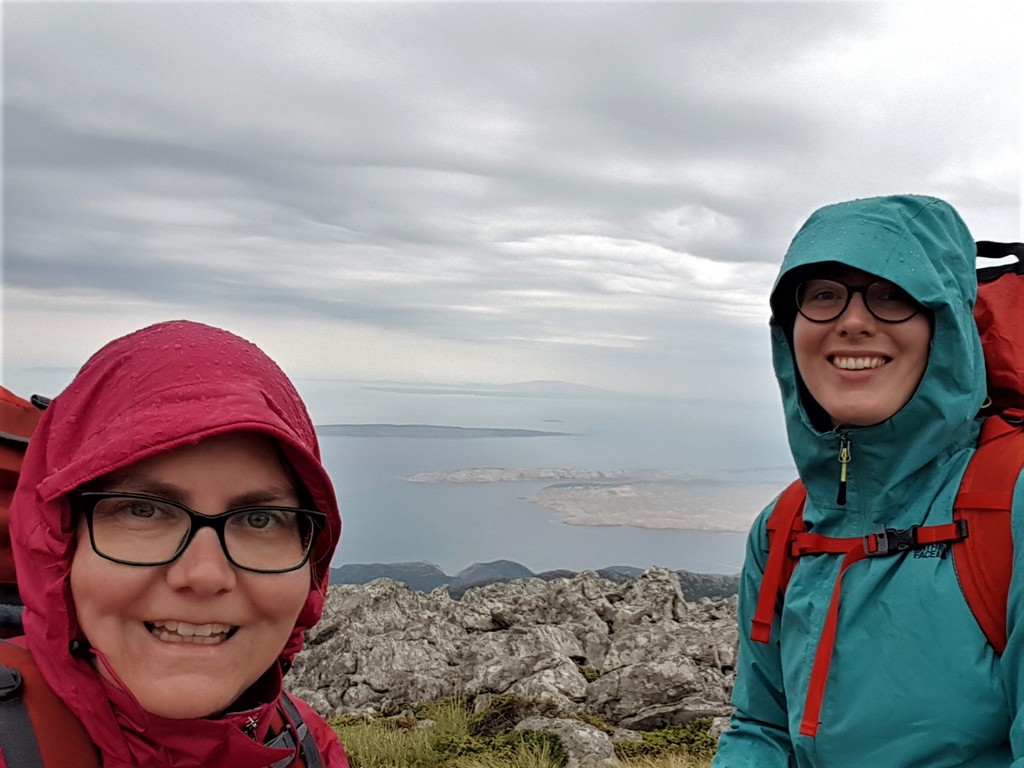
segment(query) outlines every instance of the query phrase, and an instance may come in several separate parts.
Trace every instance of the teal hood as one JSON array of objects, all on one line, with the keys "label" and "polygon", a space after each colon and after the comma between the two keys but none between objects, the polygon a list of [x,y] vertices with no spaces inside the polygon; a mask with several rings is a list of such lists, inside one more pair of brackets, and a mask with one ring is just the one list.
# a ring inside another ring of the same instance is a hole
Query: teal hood
[{"label": "teal hood", "polygon": [[[827,206],[814,213],[792,240],[771,295],[773,361],[780,386],[792,454],[820,520],[807,522],[834,523],[836,529],[820,531],[837,535],[841,529],[892,526],[903,522],[900,516],[907,499],[935,486],[936,475],[947,474],[946,459],[975,443],[978,428],[975,418],[986,396],[984,359],[973,312],[977,289],[974,238],[952,206],[937,198],[907,195],[863,199]],[[795,364],[791,340],[796,311],[795,287],[803,267],[827,262],[837,263],[877,275],[899,285],[933,314],[934,326],[927,368],[914,396],[902,409],[881,424],[845,430],[851,440],[848,504],[837,505],[839,435],[804,388]]]}]

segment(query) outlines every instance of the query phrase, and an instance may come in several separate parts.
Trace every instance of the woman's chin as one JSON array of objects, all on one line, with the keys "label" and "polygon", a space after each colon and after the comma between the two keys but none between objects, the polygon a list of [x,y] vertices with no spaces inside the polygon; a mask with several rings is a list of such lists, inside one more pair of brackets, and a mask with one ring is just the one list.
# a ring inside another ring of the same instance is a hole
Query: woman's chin
[{"label": "woman's chin", "polygon": [[209,718],[216,717],[229,710],[238,696],[225,694],[226,688],[200,684],[180,685],[154,680],[147,684],[132,687],[132,694],[141,707],[147,712],[158,717],[177,720]]},{"label": "woman's chin", "polygon": [[231,702],[226,702],[221,699],[199,700],[192,696],[189,701],[173,702],[166,701],[164,697],[160,697],[158,701],[148,703],[139,697],[139,704],[150,714],[162,718],[176,720],[198,719],[216,717],[229,708]]}]

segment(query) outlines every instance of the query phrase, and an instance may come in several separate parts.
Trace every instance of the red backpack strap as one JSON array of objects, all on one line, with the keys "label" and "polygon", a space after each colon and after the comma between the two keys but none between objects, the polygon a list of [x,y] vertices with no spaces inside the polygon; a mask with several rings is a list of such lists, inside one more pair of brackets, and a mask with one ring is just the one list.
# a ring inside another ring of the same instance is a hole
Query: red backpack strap
[{"label": "red backpack strap", "polygon": [[[100,764],[97,750],[81,723],[44,680],[29,651],[25,648],[10,642],[0,640],[0,667],[16,670],[19,684],[10,692],[20,698],[28,714],[35,740],[44,768],[99,768]],[[33,733],[21,732],[8,735],[31,740]],[[21,765],[8,761],[9,766]]]},{"label": "red backpack strap", "polygon": [[1024,463],[1024,412],[1011,410],[1004,413],[1003,417],[989,417],[983,424],[977,449],[966,470],[954,506],[954,519],[967,521],[969,536],[953,548],[956,573],[968,604],[991,645],[1001,654],[1006,644],[1006,610],[1013,555],[1013,545],[1010,520],[1014,488]]},{"label": "red backpack strap", "polygon": [[789,485],[777,499],[767,521],[768,542],[769,552],[760,587],[750,637],[755,642],[768,643],[778,601],[784,593],[796,563],[790,552],[790,545],[796,534],[804,531],[802,515],[806,494],[803,483],[798,479]]}]

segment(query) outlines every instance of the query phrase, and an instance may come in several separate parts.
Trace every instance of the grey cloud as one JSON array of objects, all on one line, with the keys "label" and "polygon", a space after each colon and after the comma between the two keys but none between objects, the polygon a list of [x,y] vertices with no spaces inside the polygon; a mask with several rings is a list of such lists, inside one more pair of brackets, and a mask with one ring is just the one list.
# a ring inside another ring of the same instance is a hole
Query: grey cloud
[{"label": "grey cloud", "polygon": [[[958,48],[939,61],[913,49],[914,36],[884,3],[495,3],[79,4],[15,3],[4,7],[5,289],[59,302],[62,292],[180,307],[213,305],[322,323],[352,323],[418,338],[549,345],[579,369],[631,368],[654,377],[711,356],[766,365],[762,319],[772,269],[799,223],[818,205],[845,197],[911,190],[948,196],[984,234],[1017,220],[1020,171],[1001,162],[1019,143],[1018,93],[1003,82],[1014,55],[996,43],[979,63]],[[909,43],[879,51],[872,40]],[[891,71],[870,57],[892,56]]]}]

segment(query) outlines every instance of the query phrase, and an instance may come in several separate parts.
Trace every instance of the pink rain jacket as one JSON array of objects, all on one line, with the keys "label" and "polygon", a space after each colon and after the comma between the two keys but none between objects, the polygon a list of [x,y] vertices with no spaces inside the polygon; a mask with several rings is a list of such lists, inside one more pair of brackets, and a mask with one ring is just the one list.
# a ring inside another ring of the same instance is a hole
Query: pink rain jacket
[{"label": "pink rain jacket", "polygon": [[[68,643],[83,637],[77,624],[68,578],[75,542],[75,529],[66,495],[83,484],[152,455],[231,431],[259,431],[276,440],[311,496],[314,506],[328,515],[327,530],[319,534],[312,557],[314,582],[280,661],[285,669],[303,645],[303,632],[319,620],[328,581],[330,559],[340,537],[341,519],[331,483],[321,463],[314,428],[302,402],[285,374],[258,347],[226,331],[191,322],[177,321],[154,325],[114,341],[96,353],[46,411],[31,441],[11,510],[11,532],[19,587],[24,603],[25,641],[48,684],[80,719],[99,750],[104,768],[264,768],[291,754],[262,744],[281,694],[281,670],[273,667],[258,683],[260,694],[258,708],[210,719],[172,720],[148,714],[130,695],[101,680],[90,661],[72,657]],[[296,703],[319,744],[326,768],[347,768],[348,762],[334,732],[308,706]],[[251,716],[258,721],[255,740],[241,730]]]}]

